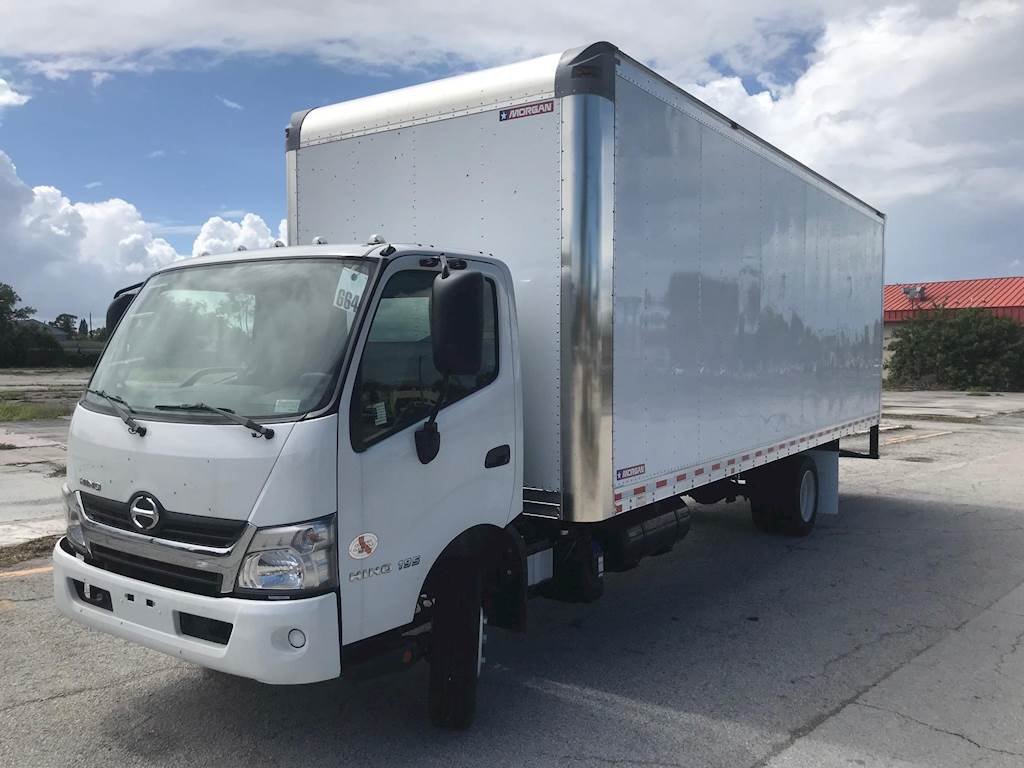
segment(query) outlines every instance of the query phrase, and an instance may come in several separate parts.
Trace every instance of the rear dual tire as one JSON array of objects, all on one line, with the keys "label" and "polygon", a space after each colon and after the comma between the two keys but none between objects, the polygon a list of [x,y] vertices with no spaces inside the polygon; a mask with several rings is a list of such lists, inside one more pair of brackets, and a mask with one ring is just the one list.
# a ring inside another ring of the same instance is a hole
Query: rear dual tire
[{"label": "rear dual tire", "polygon": [[793,537],[805,537],[813,531],[817,520],[819,489],[817,470],[813,459],[806,455],[800,455],[778,462],[779,466],[757,484],[751,503],[751,517],[758,530],[771,533],[780,532]]}]

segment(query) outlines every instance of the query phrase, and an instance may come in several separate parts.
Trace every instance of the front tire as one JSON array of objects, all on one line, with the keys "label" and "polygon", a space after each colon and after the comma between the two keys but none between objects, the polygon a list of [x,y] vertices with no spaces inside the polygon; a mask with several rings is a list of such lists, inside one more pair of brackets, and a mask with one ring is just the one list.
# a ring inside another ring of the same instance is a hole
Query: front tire
[{"label": "front tire", "polygon": [[466,565],[452,563],[446,569],[433,607],[428,704],[430,720],[437,727],[462,730],[469,727],[473,722],[476,706],[477,684],[483,660],[484,622],[481,579],[479,571]]}]

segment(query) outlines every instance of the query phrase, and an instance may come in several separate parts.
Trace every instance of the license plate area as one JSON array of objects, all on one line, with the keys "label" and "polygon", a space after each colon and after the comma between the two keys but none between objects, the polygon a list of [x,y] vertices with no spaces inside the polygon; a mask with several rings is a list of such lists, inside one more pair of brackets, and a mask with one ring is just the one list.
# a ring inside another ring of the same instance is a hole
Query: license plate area
[{"label": "license plate area", "polygon": [[75,579],[71,579],[75,592],[80,602],[111,613],[119,619],[163,632],[175,634],[173,611],[167,606],[162,605],[162,601],[144,592],[136,590],[110,590]]}]

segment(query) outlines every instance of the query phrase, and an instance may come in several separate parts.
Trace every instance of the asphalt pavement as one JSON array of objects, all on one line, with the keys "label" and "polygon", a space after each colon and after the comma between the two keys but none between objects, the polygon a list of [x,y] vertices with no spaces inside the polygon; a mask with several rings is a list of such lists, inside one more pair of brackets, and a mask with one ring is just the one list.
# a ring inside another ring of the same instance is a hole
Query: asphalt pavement
[{"label": "asphalt pavement", "polygon": [[710,766],[1023,766],[1024,756],[1024,416],[994,416],[978,423],[923,421],[884,435],[881,461],[842,460],[840,516],[823,518],[810,538],[797,540],[755,532],[745,502],[694,508],[693,532],[669,554],[644,561],[635,571],[607,576],[604,599],[587,606],[532,600],[529,631],[524,636],[491,629],[476,725],[468,733],[437,732],[426,723],[426,666],[378,680],[277,688],[213,673],[79,626],[55,615],[47,560],[31,561],[0,572],[0,766],[445,766],[601,765]]}]

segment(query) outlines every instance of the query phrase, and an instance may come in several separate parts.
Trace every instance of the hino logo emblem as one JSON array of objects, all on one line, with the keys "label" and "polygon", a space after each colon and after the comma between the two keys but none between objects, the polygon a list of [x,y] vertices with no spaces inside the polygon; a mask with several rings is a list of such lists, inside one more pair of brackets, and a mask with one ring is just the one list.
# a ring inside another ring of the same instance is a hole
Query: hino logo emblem
[{"label": "hino logo emblem", "polygon": [[153,530],[160,521],[160,505],[152,496],[141,494],[132,499],[129,509],[130,520],[135,527],[141,531],[147,532]]}]

